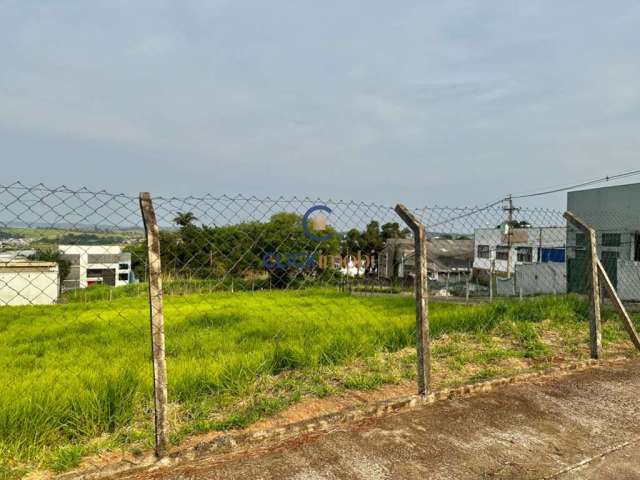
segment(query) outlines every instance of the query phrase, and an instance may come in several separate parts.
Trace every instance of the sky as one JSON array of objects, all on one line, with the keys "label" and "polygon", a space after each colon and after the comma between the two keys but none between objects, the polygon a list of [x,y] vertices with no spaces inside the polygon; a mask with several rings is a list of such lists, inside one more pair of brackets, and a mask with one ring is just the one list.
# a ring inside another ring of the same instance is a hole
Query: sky
[{"label": "sky", "polygon": [[[156,195],[238,194],[279,197],[304,196],[414,205],[482,205],[505,196],[574,183],[639,167],[640,137],[640,4],[636,1],[441,1],[213,1],[70,1],[0,0],[0,145],[2,149],[1,185],[18,181],[132,193],[149,191]],[[564,207],[565,193],[519,202],[525,206]]]}]

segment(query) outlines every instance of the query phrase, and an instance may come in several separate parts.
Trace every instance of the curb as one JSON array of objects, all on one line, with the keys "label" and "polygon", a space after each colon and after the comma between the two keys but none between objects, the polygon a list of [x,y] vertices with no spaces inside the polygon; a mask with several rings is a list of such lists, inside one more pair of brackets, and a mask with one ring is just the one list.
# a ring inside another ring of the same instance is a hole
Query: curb
[{"label": "curb", "polygon": [[304,435],[327,433],[345,424],[405,411],[414,408],[452,399],[469,397],[490,392],[505,386],[561,377],[579,371],[623,364],[631,360],[625,357],[621,357],[608,360],[588,360],[570,363],[536,372],[519,374],[511,377],[499,378],[453,388],[440,390],[425,396],[413,395],[384,400],[346,409],[309,420],[305,420],[280,427],[247,432],[232,433],[221,435],[209,441],[199,443],[187,449],[176,448],[165,457],[159,460],[153,455],[148,455],[137,461],[123,460],[117,463],[63,474],[53,477],[58,480],[99,480],[125,474],[133,474],[143,471],[152,472],[167,467],[216,455],[238,453],[259,447],[268,442],[280,442]]}]

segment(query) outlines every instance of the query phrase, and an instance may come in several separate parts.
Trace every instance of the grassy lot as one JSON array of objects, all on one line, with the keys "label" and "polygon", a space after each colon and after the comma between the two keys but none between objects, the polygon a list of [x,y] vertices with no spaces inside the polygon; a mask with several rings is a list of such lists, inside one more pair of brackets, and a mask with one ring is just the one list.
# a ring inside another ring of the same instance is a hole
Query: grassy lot
[{"label": "grassy lot", "polygon": [[[414,300],[406,296],[355,297],[329,290],[285,291],[199,294],[166,297],[166,339],[173,442],[178,442],[192,433],[243,427],[279,411],[307,396],[323,397],[348,389],[368,390],[384,384],[405,382],[415,376],[414,329]],[[0,307],[0,478],[14,478],[36,467],[60,471],[76,466],[83,456],[110,449],[125,449],[135,453],[152,445],[152,393],[147,305],[144,298],[112,295],[112,301],[97,300],[54,306]],[[588,357],[587,303],[576,297],[540,297],[523,302],[513,301],[479,305],[430,304],[436,386],[447,386],[546,366],[558,360]],[[631,352],[619,322],[606,312],[605,349],[609,354]]]}]

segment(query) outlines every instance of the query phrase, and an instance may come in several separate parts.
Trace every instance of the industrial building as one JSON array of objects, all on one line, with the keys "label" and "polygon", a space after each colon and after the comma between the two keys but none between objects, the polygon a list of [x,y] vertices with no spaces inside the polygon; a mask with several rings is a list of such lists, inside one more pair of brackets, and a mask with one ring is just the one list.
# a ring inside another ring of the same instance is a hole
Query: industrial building
[{"label": "industrial building", "polygon": [[[567,209],[582,219],[596,231],[598,255],[622,300],[640,300],[640,183],[632,184],[569,192],[567,196]],[[586,254],[587,240],[585,235],[570,224],[567,230],[567,266],[568,290],[574,292],[584,292],[586,288]]]}]

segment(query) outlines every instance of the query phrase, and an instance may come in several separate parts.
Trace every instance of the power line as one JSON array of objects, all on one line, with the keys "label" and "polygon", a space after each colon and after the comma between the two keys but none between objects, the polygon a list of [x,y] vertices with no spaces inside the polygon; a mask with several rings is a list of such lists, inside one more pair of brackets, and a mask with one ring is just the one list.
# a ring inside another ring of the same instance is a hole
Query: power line
[{"label": "power line", "polygon": [[[447,218],[438,222],[438,223],[427,225],[432,229],[438,226],[445,224],[451,223],[458,220],[471,216],[489,209],[496,206],[504,201],[504,199],[500,199],[481,207],[476,207],[464,213],[457,216]],[[423,216],[426,208],[423,209]]]},{"label": "power line", "polygon": [[610,181],[633,176],[640,175],[640,170],[631,171],[622,173],[611,176],[607,176],[600,178],[573,185],[555,188],[548,190],[533,193],[516,195],[515,195],[510,198],[516,199],[533,197],[557,193],[582,187]]}]

